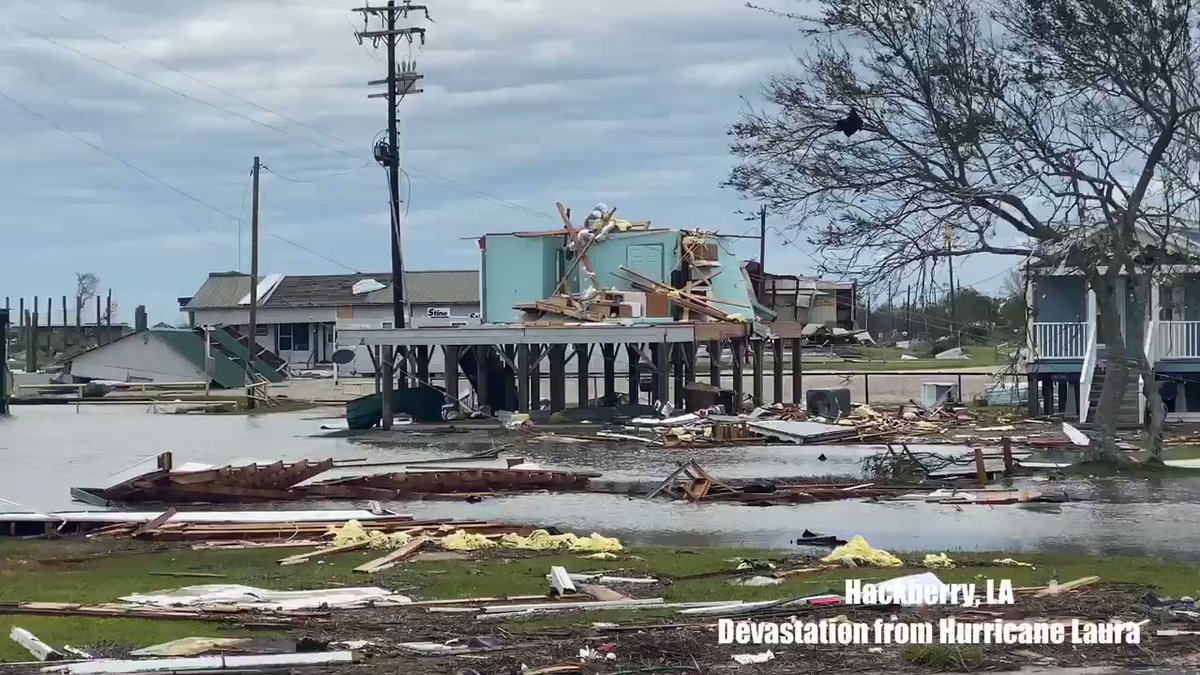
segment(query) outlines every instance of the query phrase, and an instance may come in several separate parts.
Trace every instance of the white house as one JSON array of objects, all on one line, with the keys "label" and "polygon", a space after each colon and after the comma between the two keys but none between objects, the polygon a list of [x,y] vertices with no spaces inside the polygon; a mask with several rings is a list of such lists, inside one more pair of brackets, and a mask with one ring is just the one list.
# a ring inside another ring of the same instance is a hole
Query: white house
[{"label": "white house", "polygon": [[[392,328],[393,322],[391,274],[311,275],[269,275],[259,279],[256,324],[257,343],[276,353],[297,370],[331,363],[337,328]],[[406,327],[480,324],[479,272],[472,270],[406,271],[404,290]],[[193,296],[179,299],[181,311],[188,313],[191,326],[233,326],[244,333],[248,326],[250,275],[234,272],[220,272],[211,274]],[[370,360],[365,353],[347,368],[351,373],[373,373]],[[384,287],[366,293],[354,294],[355,284],[372,279]],[[440,358],[431,362],[432,372],[441,372]]]},{"label": "white house", "polygon": [[72,357],[69,362],[69,372],[73,382],[84,382],[95,380],[153,383],[209,382],[212,386],[220,388],[239,388],[248,382],[243,360],[239,365],[224,351],[207,346],[203,331],[156,327],[125,336],[112,342],[100,345]]}]

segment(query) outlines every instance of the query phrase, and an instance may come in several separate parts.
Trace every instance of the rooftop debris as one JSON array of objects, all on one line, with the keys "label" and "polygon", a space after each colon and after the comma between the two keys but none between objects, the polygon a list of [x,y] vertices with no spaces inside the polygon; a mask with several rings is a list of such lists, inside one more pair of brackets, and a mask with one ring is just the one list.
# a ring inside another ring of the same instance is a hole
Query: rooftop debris
[{"label": "rooftop debris", "polygon": [[[943,482],[918,482],[928,477],[928,471],[906,473],[914,482],[898,482],[892,477],[882,478],[875,482],[819,479],[785,481],[723,481],[712,476],[694,460],[687,460],[644,496],[647,500],[662,494],[675,499],[695,502],[720,501],[759,505],[771,505],[809,503],[850,499],[864,499],[875,502],[910,501],[944,504],[998,505],[1035,502],[1061,503],[1072,500],[1066,495],[1044,494],[1034,489],[982,488],[967,490],[943,487]],[[797,544],[806,544],[806,537],[816,545],[826,545],[836,542],[836,538],[806,531]],[[877,461],[878,455],[864,459],[864,464]]]},{"label": "rooftop debris", "polygon": [[588,256],[588,252],[610,240],[615,232],[648,231],[650,223],[624,221],[614,217],[616,209],[597,208],[587,217],[583,229],[574,226],[565,207],[559,202],[557,207],[564,226],[561,230],[518,234],[524,237],[560,236],[569,262],[551,295],[539,301],[514,305],[514,309],[525,312],[530,323],[574,321],[588,323],[617,322],[646,318],[671,320],[671,306],[677,308],[680,321],[746,322],[753,319],[754,308],[748,292],[744,302],[718,298],[712,283],[714,278],[722,274],[743,274],[741,269],[726,271],[721,268],[719,235],[699,230],[681,230],[678,270],[671,270],[672,282],[651,278],[626,266],[610,271],[624,282],[631,290],[598,287],[596,273]]},{"label": "rooftop debris", "polygon": [[[544,470],[530,466],[510,468],[444,468],[424,465],[412,466],[401,472],[350,475],[317,480],[336,466],[332,459],[263,465],[252,462],[226,466],[189,465],[173,469],[171,452],[158,456],[158,468],[107,488],[72,488],[73,496],[107,503],[155,502],[168,503],[219,502],[244,503],[322,498],[386,500],[415,495],[464,494],[535,490],[582,490],[599,473]],[[344,471],[359,468],[347,465],[338,468]]]}]

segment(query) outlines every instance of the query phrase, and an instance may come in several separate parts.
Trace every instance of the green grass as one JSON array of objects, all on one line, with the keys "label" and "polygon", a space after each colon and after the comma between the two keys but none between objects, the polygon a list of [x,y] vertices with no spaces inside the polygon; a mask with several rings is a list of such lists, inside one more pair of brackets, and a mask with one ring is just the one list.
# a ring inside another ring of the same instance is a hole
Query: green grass
[{"label": "green grass", "polygon": [[[683,577],[733,570],[732,558],[772,559],[784,568],[784,553],[734,549],[705,549],[639,548],[610,561],[589,560],[577,555],[494,551],[464,560],[414,561],[374,576],[354,573],[352,568],[382,554],[378,552],[351,552],[326,558],[324,562],[281,567],[275,561],[297,550],[119,552],[78,562],[62,560],[104,552],[104,545],[91,543],[0,540],[0,601],[113,602],[121,595],[206,583],[235,583],[284,590],[350,585],[375,585],[407,593],[418,599],[438,599],[545,594],[547,587],[545,576],[551,565],[562,565],[572,572],[609,570],[615,576],[653,576],[672,579],[674,583],[647,591],[668,601],[727,600],[770,600],[842,590],[844,578],[885,579],[922,569],[843,569],[790,577],[778,586],[752,588],[730,585],[728,575],[690,579]],[[1175,596],[1200,594],[1200,564],[1169,562],[1148,558],[1091,557],[1071,554],[1016,554],[1011,557],[1037,565],[1036,569],[994,566],[987,563],[1008,553],[949,553],[965,567],[936,571],[944,581],[969,581],[985,578],[1009,578],[1017,586],[1044,585],[1052,576],[1061,582],[1094,574],[1109,582],[1137,582],[1156,585],[1162,593]],[[140,647],[186,636],[224,636],[245,634],[214,623],[5,615],[0,624],[4,636],[14,624],[29,629],[52,645],[70,644],[81,648],[104,643]],[[670,614],[669,609],[555,616],[506,626],[516,632],[540,632],[585,627],[596,621],[645,622]],[[0,638],[0,661],[27,660],[28,654],[15,643]],[[161,571],[219,573],[224,579],[175,578],[149,575]],[[924,553],[899,554],[905,560],[920,561]]]},{"label": "green grass", "polygon": [[954,369],[969,370],[994,369],[1008,364],[1007,354],[1009,349],[998,349],[994,346],[968,346],[963,348],[969,358],[962,360],[939,360],[930,356],[913,354],[917,360],[901,360],[903,350],[887,347],[862,348],[863,361],[853,362],[827,362],[811,361],[804,364],[805,372],[817,374],[823,371],[852,371],[859,372],[882,371],[909,371]]}]

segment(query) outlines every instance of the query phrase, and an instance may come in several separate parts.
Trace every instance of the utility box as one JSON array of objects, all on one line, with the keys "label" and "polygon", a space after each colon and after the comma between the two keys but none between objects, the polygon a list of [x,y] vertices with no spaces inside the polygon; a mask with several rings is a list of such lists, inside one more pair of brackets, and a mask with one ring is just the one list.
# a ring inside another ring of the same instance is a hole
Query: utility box
[{"label": "utility box", "polygon": [[811,389],[806,392],[806,410],[811,415],[829,418],[837,418],[849,415],[852,409],[850,388],[830,388],[828,389]]},{"label": "utility box", "polygon": [[947,404],[956,404],[961,402],[961,398],[958,386],[954,383],[938,382],[922,383],[922,405],[927,408],[934,409],[941,407]]}]

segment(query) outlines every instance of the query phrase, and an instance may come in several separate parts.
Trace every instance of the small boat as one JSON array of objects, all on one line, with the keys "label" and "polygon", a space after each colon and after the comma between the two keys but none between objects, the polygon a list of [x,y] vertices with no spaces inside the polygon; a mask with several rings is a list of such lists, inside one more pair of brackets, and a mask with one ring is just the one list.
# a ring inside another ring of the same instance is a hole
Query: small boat
[{"label": "small boat", "polygon": [[[419,387],[393,390],[393,403],[394,411],[408,414],[416,422],[436,423],[442,421],[442,407],[446,399],[445,391],[435,387]],[[383,406],[381,392],[368,395],[346,402],[346,418],[348,428],[352,430],[364,430],[373,428],[379,424],[382,419]]]}]

